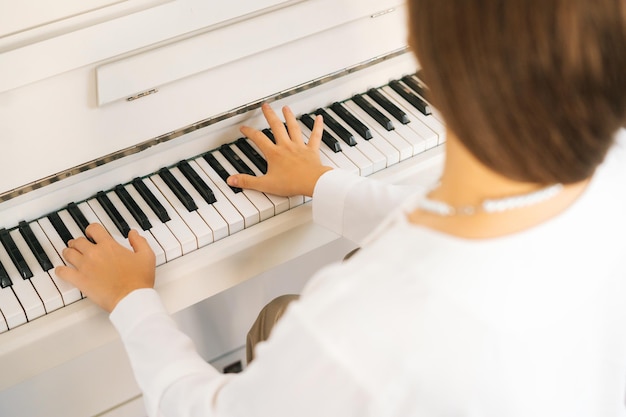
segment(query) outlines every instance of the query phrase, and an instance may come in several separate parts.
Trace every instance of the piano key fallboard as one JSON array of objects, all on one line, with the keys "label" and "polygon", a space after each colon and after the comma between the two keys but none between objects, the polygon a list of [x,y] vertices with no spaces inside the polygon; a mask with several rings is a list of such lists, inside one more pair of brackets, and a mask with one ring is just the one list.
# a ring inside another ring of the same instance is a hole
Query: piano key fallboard
[{"label": "piano key fallboard", "polygon": [[[0,332],[8,331],[78,301],[83,297],[77,289],[59,279],[53,268],[64,263],[60,255],[70,239],[85,235],[86,225],[95,222],[101,223],[120,244],[131,249],[126,238],[130,229],[137,229],[148,241],[156,255],[157,267],[301,205],[309,199],[302,196],[281,197],[228,186],[225,181],[228,176],[238,172],[261,176],[268,167],[259,149],[247,138],[234,138],[218,147],[105,190],[97,190],[93,196],[82,201],[71,201],[60,209],[32,221],[21,221],[17,226],[0,229]],[[300,115],[299,119],[306,141],[311,131],[314,113],[324,115],[325,127],[321,149],[321,156],[323,164],[348,170],[363,176],[374,174],[445,143],[445,128],[441,118],[428,103],[426,89],[417,74],[403,75],[390,82]],[[271,138],[271,131],[264,129],[265,133]]]}]

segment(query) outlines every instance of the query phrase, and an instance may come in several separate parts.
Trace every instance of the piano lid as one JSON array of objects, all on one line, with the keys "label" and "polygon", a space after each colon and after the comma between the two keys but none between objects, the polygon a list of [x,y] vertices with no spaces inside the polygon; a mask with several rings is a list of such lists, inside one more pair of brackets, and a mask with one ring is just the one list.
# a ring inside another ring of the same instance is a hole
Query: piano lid
[{"label": "piano lid", "polygon": [[[108,156],[136,150],[138,146],[203,121],[330,74],[406,48],[405,18],[402,0],[238,0],[219,5],[201,0],[129,0],[125,1],[93,0],[88,2],[62,1],[66,17],[59,17],[44,0],[33,0],[49,13],[13,26],[0,39],[0,136],[3,159],[0,165],[0,202],[36,188],[50,178],[57,180],[74,172],[74,168],[106,160]],[[6,19],[5,9],[11,11],[11,16],[24,17],[24,10],[17,0],[0,0],[0,19]]]}]

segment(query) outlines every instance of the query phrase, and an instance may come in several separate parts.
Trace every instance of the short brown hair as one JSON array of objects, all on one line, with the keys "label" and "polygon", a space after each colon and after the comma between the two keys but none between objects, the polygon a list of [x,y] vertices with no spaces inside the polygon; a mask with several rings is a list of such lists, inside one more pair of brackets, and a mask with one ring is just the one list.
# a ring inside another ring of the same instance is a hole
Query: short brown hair
[{"label": "short brown hair", "polygon": [[626,0],[409,0],[410,41],[419,61],[434,104],[440,111],[449,127],[469,150],[486,166],[512,179],[546,184],[558,182],[568,184],[588,178],[602,161],[617,130],[626,124]]}]

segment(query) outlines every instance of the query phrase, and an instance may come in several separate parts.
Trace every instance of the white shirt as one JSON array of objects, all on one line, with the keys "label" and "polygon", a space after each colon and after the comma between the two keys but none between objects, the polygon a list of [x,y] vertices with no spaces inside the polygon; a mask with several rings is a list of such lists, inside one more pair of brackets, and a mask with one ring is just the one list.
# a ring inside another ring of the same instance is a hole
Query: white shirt
[{"label": "white shirt", "polygon": [[[243,373],[222,375],[198,357],[189,338],[177,330],[154,290],[137,290],[121,301],[110,316],[124,343],[151,416],[239,416],[286,417],[443,416],[494,417],[625,416],[626,370],[626,139],[623,135],[580,198],[560,216],[523,232],[493,239],[473,240],[454,237],[407,223],[406,216],[424,190],[405,200],[406,192],[336,170],[324,174],[316,186],[313,202],[315,220],[359,242],[368,242],[349,261],[327,267],[310,280],[299,301],[292,304],[275,329],[269,342],[259,344],[254,361]],[[386,217],[382,226],[370,233]]]}]

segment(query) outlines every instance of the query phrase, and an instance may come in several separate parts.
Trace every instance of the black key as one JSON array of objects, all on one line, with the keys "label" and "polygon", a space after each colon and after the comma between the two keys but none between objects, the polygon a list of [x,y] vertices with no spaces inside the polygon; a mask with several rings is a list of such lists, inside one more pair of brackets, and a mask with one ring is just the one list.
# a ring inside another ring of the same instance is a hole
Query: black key
[{"label": "black key", "polygon": [[82,212],[74,202],[68,204],[67,210],[71,216],[77,224],[84,235],[86,236],[86,229],[89,223]]},{"label": "black key", "polygon": [[386,116],[379,110],[374,106],[360,94],[352,96],[352,99],[356,105],[357,105],[382,126],[388,131],[394,130],[395,128],[391,120]]},{"label": "black key", "polygon": [[260,171],[264,174],[267,172],[267,163],[263,157],[249,144],[245,138],[239,138],[235,143],[238,148],[249,158]]},{"label": "black key", "polygon": [[266,128],[261,130],[275,145],[276,141],[272,131],[270,129]]},{"label": "black key", "polygon": [[[227,178],[231,175],[226,170],[212,154],[213,153],[209,152],[205,154],[204,153],[203,157],[206,161],[217,173],[222,179],[227,184]],[[229,186],[234,193],[238,193],[242,191],[242,189],[237,187],[233,187],[229,185]]]},{"label": "black key", "polygon": [[407,114],[403,110],[398,107],[386,97],[379,91],[375,89],[371,89],[367,91],[367,95],[375,101],[379,105],[388,112],[395,118],[403,124],[409,124],[410,120]]},{"label": "black key", "polygon": [[33,277],[33,274],[9,233],[6,229],[0,229],[0,240],[10,257],[16,267],[22,278],[27,279]]},{"label": "black key", "polygon": [[0,286],[1,288],[5,288],[9,286],[12,286],[13,284],[7,272],[1,262],[0,263]]},{"label": "black key", "polygon": [[145,184],[141,178],[135,178],[132,182],[133,186],[148,205],[162,222],[165,223],[171,220],[170,216],[165,208]]},{"label": "black key", "polygon": [[412,76],[405,76],[400,79],[407,85],[407,86],[426,100],[428,100],[428,92],[426,87],[420,83],[417,79]]},{"label": "black key", "polygon": [[247,174],[250,175],[255,176],[255,173],[251,169],[239,156],[228,144],[223,144],[220,148],[220,152],[239,173]]},{"label": "black key", "polygon": [[127,238],[130,230],[130,226],[128,224],[124,219],[117,209],[110,200],[104,191],[99,191],[96,195],[97,200],[120,232],[124,238]]},{"label": "black key", "polygon": [[[339,141],[331,135],[324,129],[322,133],[322,140],[334,153],[341,152],[341,147]],[[312,131],[314,124],[314,118],[308,114],[304,114],[300,116],[300,120],[304,123],[306,127]]]},{"label": "black key", "polygon": [[134,200],[123,185],[117,185],[114,189],[116,194],[143,230],[148,230],[152,228],[152,226],[147,216]]},{"label": "black key", "polygon": [[351,112],[338,102],[335,102],[329,107],[350,126],[363,138],[367,141],[373,137],[370,129],[353,115]]},{"label": "black key", "polygon": [[340,124],[329,114],[325,110],[320,108],[315,113],[323,116],[324,123],[334,132],[346,143],[351,146],[356,146],[356,140],[352,134]]},{"label": "black key", "polygon": [[423,75],[423,71],[424,70],[420,69],[416,72],[415,76],[424,83],[426,83],[426,82]]},{"label": "black key", "polygon": [[37,260],[44,271],[47,271],[53,268],[53,264],[48,257],[40,243],[37,239],[29,225],[29,224],[24,221],[21,221],[18,226],[19,231],[22,236],[31,250]]},{"label": "black key", "polygon": [[212,204],[217,201],[215,196],[212,190],[206,183],[189,164],[187,161],[181,161],[177,166],[182,173],[185,177],[192,185],[200,195],[208,204]]},{"label": "black key", "polygon": [[48,215],[47,217],[67,247],[67,245],[69,240],[75,239],[74,238],[69,231],[57,213],[56,212]]},{"label": "black key", "polygon": [[412,92],[409,88],[402,84],[398,81],[391,81],[389,84],[390,87],[404,99],[410,103],[414,107],[424,115],[431,115],[431,110],[429,104],[427,103],[418,96]]},{"label": "black key", "polygon": [[184,188],[167,168],[161,168],[158,172],[159,175],[179,200],[189,212],[196,211],[198,208],[192,197],[188,193]]}]

